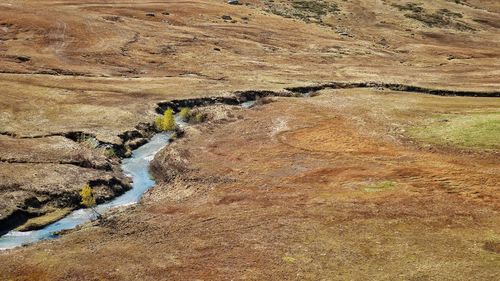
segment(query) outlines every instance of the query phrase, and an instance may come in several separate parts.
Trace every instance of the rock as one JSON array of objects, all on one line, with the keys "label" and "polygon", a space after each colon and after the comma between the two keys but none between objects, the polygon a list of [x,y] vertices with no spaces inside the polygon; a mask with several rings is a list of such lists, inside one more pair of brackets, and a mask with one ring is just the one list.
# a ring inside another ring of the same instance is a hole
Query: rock
[{"label": "rock", "polygon": [[170,15],[170,13],[165,11],[165,12],[160,13],[163,15]]},{"label": "rock", "polygon": [[342,36],[351,37],[351,38],[354,36],[346,32],[339,32],[341,33],[337,33]]},{"label": "rock", "polygon": [[117,16],[103,16],[103,19],[110,21],[117,22],[123,22],[123,19],[121,17]]},{"label": "rock", "polygon": [[155,13],[150,12],[145,14],[147,15],[145,16],[154,17],[155,17]]},{"label": "rock", "polygon": [[239,3],[239,1],[237,0],[228,0],[228,4],[233,5],[238,5]]},{"label": "rock", "polygon": [[140,131],[136,130],[130,130],[132,131],[127,131],[119,135],[120,138],[125,142],[133,140],[138,138],[142,138],[143,136],[143,135]]},{"label": "rock", "polygon": [[215,51],[219,51],[220,53],[221,49],[216,47],[217,48],[214,48]]},{"label": "rock", "polygon": [[232,20],[232,17],[228,15],[223,15],[221,18],[224,20]]},{"label": "rock", "polygon": [[132,140],[128,142],[127,143],[128,147],[132,150],[133,150],[147,143],[148,141],[148,139],[144,138],[139,138]]}]

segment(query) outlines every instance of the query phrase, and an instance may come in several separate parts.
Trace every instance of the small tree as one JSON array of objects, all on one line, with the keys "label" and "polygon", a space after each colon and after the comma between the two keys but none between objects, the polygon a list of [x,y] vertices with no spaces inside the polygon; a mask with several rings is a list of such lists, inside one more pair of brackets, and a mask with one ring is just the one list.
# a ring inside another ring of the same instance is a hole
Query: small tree
[{"label": "small tree", "polygon": [[181,108],[181,109],[179,113],[180,118],[181,117],[183,121],[189,121],[190,116],[191,118],[190,109],[188,107],[185,107]]},{"label": "small tree", "polygon": [[156,128],[161,131],[171,131],[176,129],[177,125],[175,121],[173,109],[169,108],[164,112],[163,116],[156,118],[155,123]]},{"label": "small tree", "polygon": [[82,189],[80,192],[81,200],[81,204],[86,207],[91,209],[96,215],[99,220],[101,218],[101,214],[95,210],[96,202],[95,196],[95,192],[87,183]]}]

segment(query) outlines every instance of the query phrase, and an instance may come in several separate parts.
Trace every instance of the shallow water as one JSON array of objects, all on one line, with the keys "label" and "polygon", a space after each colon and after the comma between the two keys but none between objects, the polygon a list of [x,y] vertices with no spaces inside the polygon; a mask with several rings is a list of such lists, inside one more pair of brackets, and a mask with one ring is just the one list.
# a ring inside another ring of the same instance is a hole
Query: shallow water
[{"label": "shallow water", "polygon": [[[155,184],[149,173],[149,164],[156,153],[169,143],[172,133],[162,133],[156,135],[146,144],[133,151],[132,157],[123,160],[121,167],[125,175],[129,176],[133,180],[132,189],[110,201],[99,205],[95,208],[99,213],[103,213],[113,208],[135,204],[139,201],[143,194]],[[25,232],[11,231],[0,238],[0,250],[14,248],[19,246],[36,242],[42,240],[52,239],[58,237],[54,233],[64,230],[72,229],[91,220],[94,216],[92,210],[88,209],[80,209],[74,211],[64,218],[39,230]]]},{"label": "shallow water", "polygon": [[241,106],[244,108],[250,108],[254,105],[256,101],[255,100],[251,100],[249,101],[248,101],[241,103]]}]

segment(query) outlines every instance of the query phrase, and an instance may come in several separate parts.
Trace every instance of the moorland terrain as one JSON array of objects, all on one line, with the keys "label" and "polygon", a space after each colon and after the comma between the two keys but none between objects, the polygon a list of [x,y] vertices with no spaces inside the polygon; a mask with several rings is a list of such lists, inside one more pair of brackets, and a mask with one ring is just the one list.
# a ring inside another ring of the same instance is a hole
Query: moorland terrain
[{"label": "moorland terrain", "polygon": [[130,182],[120,169],[119,162],[154,133],[150,127],[162,102],[218,96],[233,96],[237,91],[273,92],[276,96],[263,98],[250,109],[224,103],[201,108],[208,120],[185,129],[184,135],[157,154],[150,167],[158,183],[136,206],[114,211],[98,222],[88,224],[57,239],[0,252],[0,280],[496,280],[500,274],[500,98],[500,3],[495,0],[319,0],[242,0],[239,6],[216,0],[167,1],[7,0],[0,2],[0,231],[37,229],[80,207],[79,190],[88,183],[97,191],[99,203],[130,189]]}]

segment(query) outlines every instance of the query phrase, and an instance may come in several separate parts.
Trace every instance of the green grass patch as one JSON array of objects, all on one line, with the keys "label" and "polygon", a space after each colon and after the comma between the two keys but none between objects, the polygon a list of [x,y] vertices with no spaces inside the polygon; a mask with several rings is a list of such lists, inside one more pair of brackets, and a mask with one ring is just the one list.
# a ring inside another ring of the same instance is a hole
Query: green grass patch
[{"label": "green grass patch", "polygon": [[442,144],[468,148],[500,149],[500,112],[493,113],[472,113],[464,115],[442,115],[436,116],[429,120],[428,125],[412,128],[408,131],[409,136],[418,140],[436,144]]},{"label": "green grass patch", "polygon": [[364,187],[364,191],[369,192],[376,192],[385,190],[393,188],[396,186],[396,183],[392,181],[383,181]]},{"label": "green grass patch", "polygon": [[42,216],[29,219],[26,223],[15,229],[18,231],[27,231],[40,229],[47,225],[48,225],[63,218],[71,212],[71,208],[65,208],[61,209],[58,209],[52,212],[46,214]]}]

